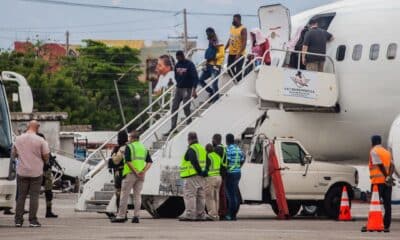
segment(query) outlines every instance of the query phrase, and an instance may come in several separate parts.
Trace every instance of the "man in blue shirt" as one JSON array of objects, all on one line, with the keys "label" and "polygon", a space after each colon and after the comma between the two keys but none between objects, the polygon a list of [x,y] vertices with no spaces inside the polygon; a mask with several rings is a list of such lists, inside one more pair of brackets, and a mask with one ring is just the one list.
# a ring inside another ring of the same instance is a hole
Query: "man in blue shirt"
[{"label": "man in blue shirt", "polygon": [[241,176],[241,167],[244,163],[244,155],[241,149],[235,143],[233,134],[227,134],[226,136],[227,152],[226,150],[227,166],[226,189],[227,193],[228,205],[228,215],[226,216],[226,220],[236,220],[236,216],[239,208],[240,203],[239,194],[239,183]]}]

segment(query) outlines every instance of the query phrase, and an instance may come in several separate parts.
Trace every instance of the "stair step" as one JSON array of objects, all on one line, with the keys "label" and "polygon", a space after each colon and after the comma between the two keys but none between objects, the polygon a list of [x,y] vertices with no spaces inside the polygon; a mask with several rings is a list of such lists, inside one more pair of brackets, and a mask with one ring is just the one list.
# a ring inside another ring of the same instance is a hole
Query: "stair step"
[{"label": "stair step", "polygon": [[108,183],[104,184],[102,191],[115,191],[115,188],[113,183]]},{"label": "stair step", "polygon": [[156,153],[159,149],[150,149],[149,151],[150,155],[152,155]]},{"label": "stair step", "polygon": [[109,200],[107,201],[111,200],[115,193],[114,191],[96,191],[94,196],[94,200]]},{"label": "stair step", "polygon": [[95,205],[108,205],[109,201],[110,200],[86,200],[87,205],[88,204]]},{"label": "stair step", "polygon": [[106,210],[107,206],[108,205],[98,205],[88,204],[86,210],[88,212],[102,212]]},{"label": "stair step", "polygon": [[159,141],[153,142],[153,149],[159,149],[164,145],[166,141],[161,141],[163,140]]}]

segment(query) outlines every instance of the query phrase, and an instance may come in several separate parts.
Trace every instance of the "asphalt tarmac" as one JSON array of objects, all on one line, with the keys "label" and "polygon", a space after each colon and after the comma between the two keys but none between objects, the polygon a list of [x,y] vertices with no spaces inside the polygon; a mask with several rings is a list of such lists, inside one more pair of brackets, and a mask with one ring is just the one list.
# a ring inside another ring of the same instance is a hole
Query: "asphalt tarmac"
[{"label": "asphalt tarmac", "polygon": [[[309,217],[296,217],[290,220],[277,220],[269,205],[242,205],[236,222],[180,222],[174,219],[153,219],[143,210],[140,224],[133,224],[129,221],[125,223],[110,223],[105,214],[93,213],[79,213],[74,211],[75,194],[57,194],[54,203],[54,212],[60,216],[56,219],[44,219],[45,209],[45,201],[41,198],[38,216],[42,226],[41,228],[29,228],[27,218],[23,228],[14,228],[14,217],[0,213],[0,240],[17,239],[63,240],[78,239],[183,239],[233,239],[248,240],[255,239],[316,240],[347,239],[351,240],[358,239],[371,239],[375,240],[400,239],[400,206],[393,206],[393,221],[390,233],[361,233],[360,229],[366,223],[369,208],[368,204],[353,204],[352,214],[356,220],[349,222],[340,222],[321,218]],[[133,215],[130,210],[129,216]]]}]

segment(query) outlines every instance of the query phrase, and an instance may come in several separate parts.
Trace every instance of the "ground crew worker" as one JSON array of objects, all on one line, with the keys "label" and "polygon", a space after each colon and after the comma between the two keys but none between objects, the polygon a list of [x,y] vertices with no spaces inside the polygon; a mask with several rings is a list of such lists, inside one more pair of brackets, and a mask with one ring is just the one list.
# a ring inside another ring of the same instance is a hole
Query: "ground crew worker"
[{"label": "ground crew worker", "polygon": [[369,163],[370,176],[371,184],[371,191],[374,184],[378,186],[380,198],[382,199],[385,211],[384,220],[384,232],[390,232],[391,216],[391,204],[392,190],[393,180],[392,176],[394,169],[392,161],[391,153],[387,150],[381,145],[382,141],[380,136],[376,135],[371,138],[372,148],[370,152]]},{"label": "ground crew worker", "polygon": [[198,142],[197,134],[194,132],[190,132],[188,135],[188,140],[189,146],[181,162],[180,169],[180,176],[184,181],[184,190],[183,190],[185,206],[185,213],[178,219],[181,221],[185,221],[208,220],[205,212],[205,179],[204,177],[208,174],[205,172],[206,160],[206,156],[207,154],[205,148],[200,144]]},{"label": "ground crew worker", "polygon": [[[46,202],[46,213],[45,217],[48,218],[56,218],[59,216],[52,212],[52,207],[53,191],[52,193],[53,185],[53,180],[52,167],[54,160],[55,162],[55,157],[50,154],[49,161],[44,164],[43,169],[43,175],[44,191]],[[36,134],[44,139],[45,139],[45,137],[42,133],[38,133]]]},{"label": "ground crew worker", "polygon": [[219,194],[221,186],[222,181],[221,176],[222,158],[215,152],[213,147],[210,143],[206,145],[207,156],[206,167],[206,172],[209,174],[206,178],[206,205],[208,212],[208,214],[211,218],[211,220],[218,220],[219,198]]},{"label": "ground crew worker", "polygon": [[241,177],[241,167],[244,162],[244,156],[242,150],[235,143],[234,134],[226,134],[227,154],[226,152],[227,160],[227,171],[226,186],[228,202],[228,214],[225,219],[229,221],[230,220],[236,220],[236,217],[240,204],[239,182]]},{"label": "ground crew worker", "polygon": [[227,204],[226,193],[225,184],[227,171],[226,168],[227,164],[226,153],[226,147],[220,142],[222,142],[222,138],[221,134],[215,134],[212,139],[212,144],[215,152],[220,156],[222,161],[221,170],[220,172],[222,181],[219,193],[219,206],[218,211],[219,219],[224,221],[228,211],[227,208]]},{"label": "ground crew worker", "polygon": [[123,177],[121,192],[120,206],[118,212],[117,217],[112,219],[111,222],[119,223],[127,221],[127,214],[128,198],[132,189],[133,189],[134,199],[134,216],[132,219],[132,223],[139,223],[140,212],[141,206],[141,193],[146,173],[150,167],[152,163],[151,157],[149,153],[145,147],[139,140],[139,134],[135,131],[131,131],[130,136],[131,142],[127,146],[125,153],[125,161],[124,168],[122,173]]}]

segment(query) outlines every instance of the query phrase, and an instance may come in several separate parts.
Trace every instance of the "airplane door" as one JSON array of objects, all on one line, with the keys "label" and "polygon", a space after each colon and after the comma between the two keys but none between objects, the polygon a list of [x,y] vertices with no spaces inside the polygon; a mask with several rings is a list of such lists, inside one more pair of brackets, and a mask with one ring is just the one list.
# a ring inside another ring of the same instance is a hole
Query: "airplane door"
[{"label": "airplane door", "polygon": [[[270,43],[271,48],[284,49],[290,39],[291,29],[291,20],[290,13],[289,9],[284,6],[280,4],[276,4],[272,5],[268,5],[260,7],[258,13],[261,31],[268,36]],[[272,59],[272,65],[282,65],[285,54],[284,52],[273,52]]]}]

